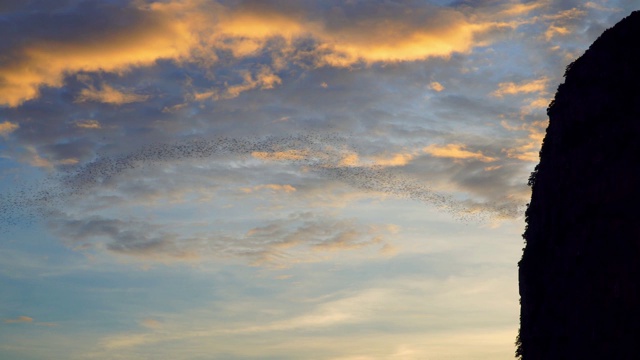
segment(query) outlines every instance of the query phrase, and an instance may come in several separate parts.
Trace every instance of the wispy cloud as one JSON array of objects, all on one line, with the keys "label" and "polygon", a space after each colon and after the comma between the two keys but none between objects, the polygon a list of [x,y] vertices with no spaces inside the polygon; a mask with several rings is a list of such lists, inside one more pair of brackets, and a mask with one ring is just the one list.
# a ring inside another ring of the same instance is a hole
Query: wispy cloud
[{"label": "wispy cloud", "polygon": [[0,123],[0,135],[5,136],[13,132],[20,127],[19,126],[18,124],[7,121],[3,121],[5,122]]},{"label": "wispy cloud", "polygon": [[461,144],[451,144],[441,145],[433,144],[424,148],[424,151],[432,156],[436,157],[456,159],[462,160],[467,159],[478,160],[484,162],[492,162],[497,160],[496,158],[487,156],[479,152],[475,152],[467,150],[466,146]]},{"label": "wispy cloud", "polygon": [[444,90],[445,88],[443,85],[438,82],[434,82],[436,81],[430,83],[429,88],[437,92],[440,92]]},{"label": "wispy cloud", "polygon": [[18,316],[20,317],[10,319],[6,319],[5,318],[4,323],[10,324],[15,323],[31,323],[35,320],[33,318],[26,316]]},{"label": "wispy cloud", "polygon": [[[101,88],[97,89],[92,86],[81,90],[80,94],[76,98],[76,102],[82,102],[93,101],[117,105],[119,105],[136,102],[140,102],[148,99],[148,96],[127,92],[117,90],[106,84],[103,84]],[[87,128],[87,123],[80,123],[86,125],[83,127]]]},{"label": "wispy cloud", "polygon": [[535,93],[545,93],[548,85],[549,79],[545,77],[529,81],[515,82],[506,82],[498,84],[498,89],[491,94],[498,97],[503,97],[507,95],[513,95]]},{"label": "wispy cloud", "polygon": [[80,128],[87,129],[101,129],[102,127],[99,121],[95,120],[91,119],[93,120],[82,120],[75,123],[76,126]]}]

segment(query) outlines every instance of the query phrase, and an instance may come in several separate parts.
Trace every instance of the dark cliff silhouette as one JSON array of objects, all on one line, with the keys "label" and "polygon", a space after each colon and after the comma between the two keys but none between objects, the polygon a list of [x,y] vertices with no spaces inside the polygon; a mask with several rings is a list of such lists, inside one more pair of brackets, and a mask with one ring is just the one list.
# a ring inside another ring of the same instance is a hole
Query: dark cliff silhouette
[{"label": "dark cliff silhouette", "polygon": [[521,303],[521,324],[516,353],[522,360],[585,359],[640,359],[640,11],[636,11],[600,36],[584,54],[567,68],[564,84],[560,85],[548,112],[550,121],[540,154],[540,162],[531,176],[532,198],[526,214],[527,226],[524,235],[526,245],[519,267]]}]

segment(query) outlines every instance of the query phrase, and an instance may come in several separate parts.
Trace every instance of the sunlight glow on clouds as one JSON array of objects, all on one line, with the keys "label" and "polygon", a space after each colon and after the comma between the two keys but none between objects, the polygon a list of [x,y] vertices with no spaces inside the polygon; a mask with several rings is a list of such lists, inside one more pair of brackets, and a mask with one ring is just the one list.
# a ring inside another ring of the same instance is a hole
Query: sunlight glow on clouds
[{"label": "sunlight glow on clouds", "polygon": [[478,160],[484,162],[492,162],[498,159],[486,156],[480,152],[474,152],[467,150],[465,146],[460,144],[449,144],[442,146],[433,144],[423,149],[425,152],[435,157],[449,158],[456,159],[473,159]]},{"label": "sunlight glow on clouds", "polygon": [[507,95],[513,95],[525,93],[536,93],[545,92],[548,84],[549,78],[541,78],[535,80],[516,83],[514,82],[506,82],[498,84],[498,89],[491,94],[497,97],[503,97]]},{"label": "sunlight glow on clouds", "polygon": [[547,124],[546,109],[566,67],[605,29],[634,9],[629,1],[401,1],[79,0],[59,1],[0,2],[0,185],[0,280],[5,285],[0,332],[0,358],[123,359],[155,358],[304,359],[499,359],[512,357],[518,318],[517,262],[520,256],[523,213],[530,195],[526,182],[535,165]]},{"label": "sunlight glow on clouds", "polygon": [[76,100],[78,102],[94,101],[118,105],[135,102],[140,102],[146,100],[148,96],[125,92],[120,91],[113,88],[106,84],[103,84],[101,89],[97,89],[92,86],[82,90]]},{"label": "sunlight glow on clouds", "polygon": [[4,122],[0,123],[0,135],[5,136],[11,133],[20,127],[19,126],[18,124],[7,121]]},{"label": "sunlight glow on clouds", "polygon": [[[98,28],[93,31],[91,41],[87,41],[87,35],[59,39],[47,37],[24,43],[11,44],[7,51],[12,55],[0,64],[0,104],[15,106],[37,97],[42,86],[62,87],[65,74],[99,71],[123,74],[137,67],[154,65],[158,60],[167,59],[179,62],[195,62],[207,67],[216,64],[219,51],[228,50],[237,58],[256,55],[275,38],[284,38],[287,44],[281,53],[287,57],[294,42],[308,37],[317,43],[311,52],[315,66],[349,66],[361,61],[367,63],[423,60],[432,57],[447,57],[457,52],[467,52],[475,45],[474,36],[492,29],[511,25],[489,22],[473,23],[464,13],[451,9],[433,6],[407,11],[391,6],[377,7],[375,17],[368,11],[354,17],[335,8],[326,19],[316,17],[309,9],[292,7],[284,11],[267,3],[246,5],[230,8],[215,2],[174,0],[147,4],[135,2],[124,8],[104,4],[89,6],[92,12],[98,12],[114,25],[108,32]],[[246,90],[255,88],[270,89],[282,80],[268,68],[263,66],[259,73],[252,75],[246,71],[243,84],[229,87],[221,98],[231,98]],[[77,101],[93,100],[117,104],[144,100],[143,95],[121,94],[106,84],[100,91],[91,86],[81,91]],[[68,16],[54,16],[43,26],[56,26],[56,21],[68,21]],[[71,15],[71,22],[81,22],[81,18]],[[301,55],[293,52],[292,60]]]}]

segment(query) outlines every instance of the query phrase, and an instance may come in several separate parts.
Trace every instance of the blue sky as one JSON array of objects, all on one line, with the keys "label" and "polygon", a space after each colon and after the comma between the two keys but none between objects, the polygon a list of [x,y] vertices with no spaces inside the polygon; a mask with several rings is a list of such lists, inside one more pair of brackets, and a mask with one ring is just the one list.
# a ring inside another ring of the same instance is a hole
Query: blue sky
[{"label": "blue sky", "polygon": [[566,67],[604,31],[635,9],[632,1],[217,1],[207,0],[127,1],[4,1],[0,10],[0,128],[0,357],[4,359],[293,359],[344,360],[399,359],[512,359],[518,324],[517,264],[522,251],[523,212],[530,195],[526,179],[535,165],[547,122],[545,112]]}]

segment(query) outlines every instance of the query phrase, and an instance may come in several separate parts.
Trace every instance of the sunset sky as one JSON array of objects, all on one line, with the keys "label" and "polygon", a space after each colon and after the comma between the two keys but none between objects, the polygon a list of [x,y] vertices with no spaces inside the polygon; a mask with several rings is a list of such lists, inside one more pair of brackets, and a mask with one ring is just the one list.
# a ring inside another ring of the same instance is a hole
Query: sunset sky
[{"label": "sunset sky", "polygon": [[524,210],[530,194],[526,181],[535,164],[547,124],[546,109],[567,67],[603,32],[639,6],[633,0],[559,1],[460,0],[389,1],[81,0],[5,0],[0,3],[0,359],[270,359],[275,360],[512,359],[519,318],[517,266],[523,246]]}]

